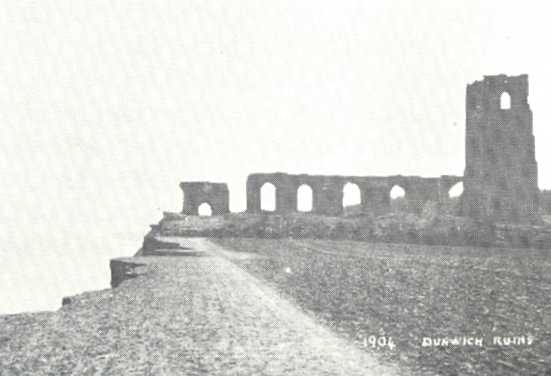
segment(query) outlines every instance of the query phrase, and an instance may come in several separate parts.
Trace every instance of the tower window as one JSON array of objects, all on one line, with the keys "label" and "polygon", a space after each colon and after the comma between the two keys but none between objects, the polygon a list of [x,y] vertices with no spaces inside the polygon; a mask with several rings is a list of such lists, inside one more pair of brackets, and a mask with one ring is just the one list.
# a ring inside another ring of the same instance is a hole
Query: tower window
[{"label": "tower window", "polygon": [[509,93],[508,92],[504,92],[501,94],[500,101],[500,108],[503,110],[507,110],[511,108],[511,97]]}]

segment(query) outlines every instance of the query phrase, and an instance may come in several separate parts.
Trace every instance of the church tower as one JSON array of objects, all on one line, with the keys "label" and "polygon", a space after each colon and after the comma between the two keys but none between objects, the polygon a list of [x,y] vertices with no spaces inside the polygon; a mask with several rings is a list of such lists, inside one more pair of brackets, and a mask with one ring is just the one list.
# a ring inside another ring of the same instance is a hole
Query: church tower
[{"label": "church tower", "polygon": [[538,209],[538,196],[537,163],[535,159],[535,149],[532,125],[532,114],[528,101],[528,75],[515,76],[497,75],[484,77],[483,81],[477,81],[467,86],[466,99],[466,166],[464,176],[464,190],[462,202],[463,214],[472,218],[511,223],[528,222],[536,217]]}]

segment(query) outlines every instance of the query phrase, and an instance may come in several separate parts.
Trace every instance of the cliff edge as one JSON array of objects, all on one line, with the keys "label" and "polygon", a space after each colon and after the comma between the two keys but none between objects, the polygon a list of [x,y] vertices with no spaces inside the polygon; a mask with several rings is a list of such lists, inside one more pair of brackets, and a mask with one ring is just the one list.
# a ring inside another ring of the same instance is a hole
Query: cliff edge
[{"label": "cliff edge", "polygon": [[119,259],[111,261],[113,289],[85,293],[65,299],[60,311],[40,313],[0,316],[0,368],[2,375],[98,374],[107,375],[135,374],[204,375],[305,375],[395,375],[398,371],[389,366],[384,366],[371,356],[317,323],[269,287],[228,260],[224,252],[205,239],[192,239],[184,245],[152,250],[156,255]]}]

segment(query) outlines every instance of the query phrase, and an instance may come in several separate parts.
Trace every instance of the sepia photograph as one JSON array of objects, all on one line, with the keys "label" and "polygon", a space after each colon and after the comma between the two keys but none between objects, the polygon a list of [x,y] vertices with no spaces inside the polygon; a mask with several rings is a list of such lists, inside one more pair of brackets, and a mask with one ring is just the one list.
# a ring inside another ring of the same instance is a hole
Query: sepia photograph
[{"label": "sepia photograph", "polygon": [[149,0],[0,0],[0,267],[0,376],[68,375],[303,376],[551,376],[551,147],[551,109],[548,92],[551,87],[551,6],[542,1],[412,0],[275,1]]}]

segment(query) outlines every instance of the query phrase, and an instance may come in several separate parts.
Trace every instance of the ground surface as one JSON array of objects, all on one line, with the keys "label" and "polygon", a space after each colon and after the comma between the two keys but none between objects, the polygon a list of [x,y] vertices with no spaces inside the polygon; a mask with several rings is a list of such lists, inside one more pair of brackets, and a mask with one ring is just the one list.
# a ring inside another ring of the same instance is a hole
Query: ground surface
[{"label": "ground surface", "polygon": [[174,255],[175,251],[170,249],[171,256],[135,257],[127,261],[145,264],[135,270],[139,277],[125,281],[116,289],[87,293],[72,298],[70,303],[57,312],[0,316],[0,375],[7,375],[299,375],[394,375],[398,372],[389,366],[384,366],[371,355],[321,325],[278,294],[275,290],[234,264],[254,259],[254,255],[226,251],[204,239],[189,240],[188,247],[201,254],[190,256]]},{"label": "ground surface", "polygon": [[[354,342],[365,351],[378,354],[407,368],[410,375],[551,375],[551,256],[548,250],[526,250],[384,244],[374,244],[350,241],[299,240],[220,239],[215,241],[227,248],[254,253],[260,257],[243,259],[239,263],[248,271],[269,283],[322,323]],[[422,347],[423,337],[437,338],[458,336],[483,338],[483,346],[450,346]],[[362,343],[371,335],[390,336],[397,346],[393,350],[386,347],[365,348]],[[512,336],[531,337],[532,344],[501,346],[499,341],[494,344],[494,337],[508,337]]]}]

